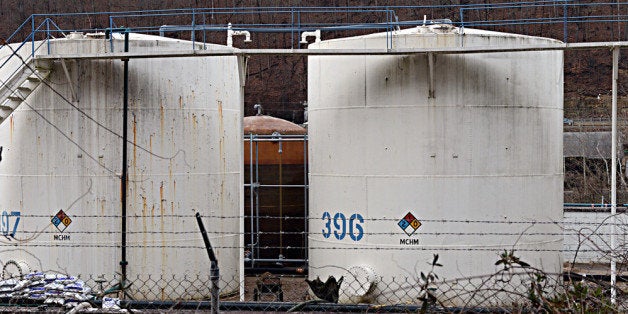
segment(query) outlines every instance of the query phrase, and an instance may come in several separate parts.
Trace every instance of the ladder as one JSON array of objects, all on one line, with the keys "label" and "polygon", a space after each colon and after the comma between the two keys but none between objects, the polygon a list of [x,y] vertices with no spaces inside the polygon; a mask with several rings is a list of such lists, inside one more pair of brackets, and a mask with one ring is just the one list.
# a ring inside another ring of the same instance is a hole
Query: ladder
[{"label": "ladder", "polygon": [[53,64],[49,61],[32,61],[25,63],[13,73],[13,74],[0,88],[0,124],[2,124],[19,105],[26,100],[29,95],[49,76]]}]

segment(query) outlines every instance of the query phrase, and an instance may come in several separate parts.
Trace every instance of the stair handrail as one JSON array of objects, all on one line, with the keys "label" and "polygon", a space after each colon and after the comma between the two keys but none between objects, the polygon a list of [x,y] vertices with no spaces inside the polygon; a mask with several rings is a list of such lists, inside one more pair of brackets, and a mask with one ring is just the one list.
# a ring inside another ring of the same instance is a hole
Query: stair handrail
[{"label": "stair handrail", "polygon": [[[6,56],[0,65],[0,69],[4,68],[9,62],[15,58],[19,58],[21,64],[16,67],[11,73],[6,76],[6,79],[0,77],[0,90],[3,94],[8,88],[9,94],[12,90],[10,84],[14,81],[28,69],[29,69],[36,52],[40,50],[44,44],[48,44],[48,53],[50,45],[49,41],[51,37],[54,38],[51,33],[50,27],[51,23],[57,30],[62,32],[56,23],[47,17],[37,28],[33,28],[30,33],[22,42],[22,43],[15,48],[9,46],[10,44],[5,42],[0,48],[1,49],[7,46],[12,50],[11,54]],[[46,26],[46,40],[41,40],[37,45],[34,39],[37,33],[42,31],[43,26]],[[31,43],[31,53],[24,55],[20,54],[20,50],[30,41]],[[31,18],[26,20],[9,38],[13,38],[28,22],[33,20],[31,15]],[[2,98],[0,101],[5,101]]]},{"label": "stair handrail", "polygon": [[[7,79],[5,80],[0,79],[0,90],[2,90],[8,87],[6,86],[22,73],[29,64],[33,61],[34,57],[33,55],[28,55],[27,57],[22,59],[22,66],[18,67],[10,74],[9,74]],[[43,41],[36,47],[35,51],[37,51],[43,46],[45,42]]]},{"label": "stair handrail", "polygon": [[[9,61],[11,59],[30,41],[32,45],[32,49],[30,57],[34,57],[35,51],[38,50],[41,45],[36,50],[35,48],[35,35],[39,32],[44,31],[40,29],[47,25],[47,29],[45,30],[46,36],[45,40],[42,40],[42,42],[50,40],[51,36],[51,32],[49,28],[51,22],[56,27],[58,31],[62,32],[58,25],[48,18],[47,18],[42,22],[37,27],[32,29],[31,33],[23,40],[17,48],[12,48],[12,53],[0,65],[0,69],[4,67]],[[10,44],[6,41],[0,48],[1,49]],[[19,30],[19,29],[9,37],[9,41]],[[22,24],[21,29],[25,25],[26,21]]]}]

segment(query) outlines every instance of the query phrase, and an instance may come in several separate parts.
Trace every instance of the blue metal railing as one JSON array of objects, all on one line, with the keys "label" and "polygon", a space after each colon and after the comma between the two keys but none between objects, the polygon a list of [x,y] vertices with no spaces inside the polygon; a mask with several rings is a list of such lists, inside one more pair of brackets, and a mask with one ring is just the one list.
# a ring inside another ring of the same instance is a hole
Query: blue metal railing
[{"label": "blue metal railing", "polygon": [[[34,14],[21,24],[14,33],[4,41],[8,42],[15,41],[22,34],[30,32],[23,40],[18,50],[29,41],[33,44],[31,54],[34,55],[34,41],[40,39],[50,39],[68,32],[77,31],[89,32],[110,30],[122,27],[128,28],[130,32],[157,34],[189,32],[192,43],[192,49],[198,49],[197,40],[207,43],[207,32],[219,33],[227,31],[227,22],[233,20],[233,30],[246,30],[252,33],[289,33],[290,49],[298,45],[301,32],[320,29],[324,32],[346,32],[353,35],[357,32],[385,31],[387,49],[393,48],[392,31],[399,29],[424,24],[419,13],[439,10],[445,14],[458,14],[459,21],[454,20],[450,23],[461,28],[470,27],[490,29],[504,29],[510,27],[548,25],[554,26],[562,25],[562,41],[568,41],[569,24],[592,23],[613,23],[618,25],[628,25],[628,14],[621,14],[621,10],[628,11],[628,3],[582,3],[571,0],[542,0],[538,1],[504,2],[489,4],[388,6],[369,6],[327,7],[310,6],[300,7],[251,7],[229,8],[201,8],[113,12]],[[80,19],[99,19],[104,24],[100,27],[59,27],[69,22],[73,25]],[[508,14],[518,16],[511,18],[490,19],[489,16],[504,16]],[[282,21],[267,23],[258,22],[263,18],[270,21]],[[329,22],[329,15],[333,15],[336,21]],[[591,11],[589,15],[580,13],[584,10]],[[441,20],[431,20],[427,23],[443,22]],[[544,10],[543,15],[539,17],[538,10]],[[609,14],[592,13],[603,11]]]},{"label": "blue metal railing", "polygon": [[[284,15],[290,22],[278,23],[241,23],[234,25],[233,30],[246,30],[253,33],[290,33],[290,48],[294,48],[295,43],[302,32],[320,29],[326,31],[383,30],[387,32],[394,30],[396,26],[394,20],[395,14],[394,9],[386,7],[347,7],[343,8],[313,7],[301,7],[297,8],[243,8],[221,9],[193,9],[189,12],[182,12],[177,16],[190,18],[191,23],[187,25],[167,25],[167,31],[190,31],[193,43],[196,31],[212,31],[223,32],[227,30],[227,23],[211,24],[198,24],[196,20],[206,20],[207,14],[211,15],[213,20],[217,16],[232,17],[230,16],[243,17],[250,15],[268,14],[279,15]],[[341,23],[303,22],[303,14],[316,14],[321,15],[340,12],[347,14],[378,14],[384,21],[364,23],[352,22]],[[144,18],[170,16],[168,12],[161,11],[157,12],[142,12],[129,14],[125,13],[109,16],[109,27],[117,27],[117,21],[121,19],[130,19],[140,20]],[[151,25],[133,27],[133,32],[152,33],[164,33],[163,26],[157,27]],[[388,38],[388,43],[392,46],[392,38]],[[411,24],[416,27],[417,22]]]},{"label": "blue metal railing", "polygon": [[[517,3],[501,4],[467,7],[460,8],[460,27],[514,26],[515,25],[524,25],[541,24],[546,25],[559,24],[563,24],[563,41],[568,43],[568,25],[572,23],[624,23],[628,22],[628,15],[618,13],[622,10],[628,10],[628,3],[624,2],[613,2],[583,3],[571,1],[541,1],[530,5],[522,6]],[[552,8],[562,7],[562,16],[558,15],[552,17],[538,18],[531,17],[525,18],[505,20],[473,20],[465,19],[465,12],[467,17],[472,12],[476,12],[482,10],[489,10],[493,11],[500,10]],[[581,15],[569,16],[569,10],[573,9],[587,8],[596,10],[602,7],[613,7],[617,8],[617,14],[613,15]]]}]

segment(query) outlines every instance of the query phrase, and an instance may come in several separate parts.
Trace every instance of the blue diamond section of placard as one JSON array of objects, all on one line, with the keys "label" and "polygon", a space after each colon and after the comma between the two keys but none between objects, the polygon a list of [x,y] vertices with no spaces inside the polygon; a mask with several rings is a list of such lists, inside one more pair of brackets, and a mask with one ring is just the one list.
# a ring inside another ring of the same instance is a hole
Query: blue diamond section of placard
[{"label": "blue diamond section of placard", "polygon": [[403,230],[405,230],[410,224],[407,220],[403,219],[401,219],[398,223],[399,227]]},{"label": "blue diamond section of placard", "polygon": [[61,222],[61,220],[56,216],[54,216],[51,220],[51,222],[56,226],[54,227],[58,227]]}]

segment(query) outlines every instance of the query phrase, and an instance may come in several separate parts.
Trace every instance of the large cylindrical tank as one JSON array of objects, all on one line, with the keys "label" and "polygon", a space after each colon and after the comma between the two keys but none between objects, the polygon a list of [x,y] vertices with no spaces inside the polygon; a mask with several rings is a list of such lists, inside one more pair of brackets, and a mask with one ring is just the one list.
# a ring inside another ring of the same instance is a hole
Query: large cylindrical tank
[{"label": "large cylindrical tank", "polygon": [[[310,153],[310,206],[309,277],[345,276],[340,292],[341,302],[371,301],[381,303],[416,302],[423,282],[420,272],[429,273],[433,254],[439,254],[441,267],[433,269],[440,279],[451,280],[491,274],[504,267],[495,265],[502,252],[512,250],[524,261],[549,273],[560,273],[562,237],[558,224],[562,218],[563,188],[562,151],[563,51],[514,52],[428,55],[424,54],[381,56],[310,56],[308,60],[308,86]],[[384,49],[392,42],[392,48],[488,47],[501,48],[531,45],[556,45],[561,42],[550,39],[468,29],[462,30],[446,25],[416,27],[402,31],[323,41],[310,45],[308,49]],[[493,285],[482,291],[482,279],[450,281],[440,287],[441,301],[448,305],[513,302],[513,295],[500,299]],[[375,287],[360,289],[356,278],[370,281]],[[515,280],[505,285],[518,286]],[[530,285],[519,286],[524,292]]]},{"label": "large cylindrical tank", "polygon": [[[244,223],[245,233],[245,244],[251,252],[250,258],[264,260],[252,264],[253,267],[284,266],[302,266],[307,257],[306,236],[306,194],[307,154],[306,129],[289,121],[269,116],[260,115],[243,118],[244,133],[248,140],[244,140],[244,182],[250,185],[245,189],[244,206],[245,219]],[[280,259],[301,260],[301,262],[281,263]]]},{"label": "large cylindrical tank", "polygon": [[[202,215],[219,262],[222,293],[237,292],[241,281],[242,213],[242,142],[243,70],[237,57],[131,59],[128,64],[128,165],[126,258],[131,297],[142,300],[207,298],[210,294],[209,261],[195,217],[196,211]],[[12,239],[3,239],[0,261],[17,260],[27,263],[31,270],[58,271],[91,280],[102,274],[114,284],[113,276],[121,271],[122,229],[121,190],[124,69],[123,61],[78,59],[49,62],[50,74],[0,127],[0,144],[3,148],[0,164],[0,208],[9,213],[11,226],[17,223],[17,231]],[[50,54],[105,54],[113,47],[116,52],[125,47],[120,36],[111,41],[99,36],[87,37],[74,34],[71,38],[50,41]],[[130,52],[154,52],[192,49],[192,43],[160,37],[130,34]],[[19,223],[11,216],[11,212],[21,212]],[[217,45],[205,45],[209,49],[228,49]]]}]

